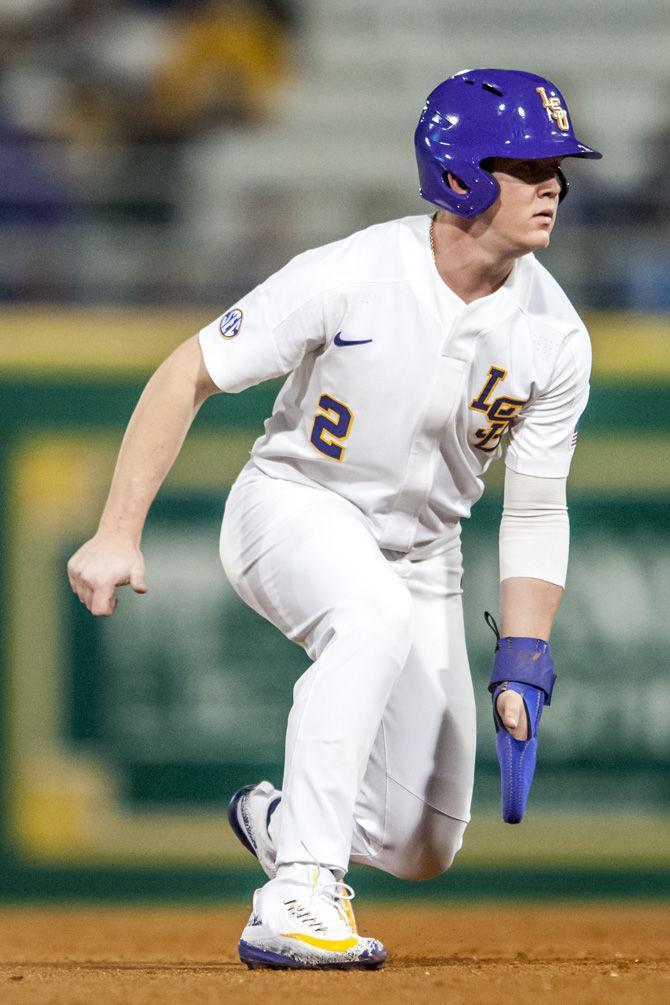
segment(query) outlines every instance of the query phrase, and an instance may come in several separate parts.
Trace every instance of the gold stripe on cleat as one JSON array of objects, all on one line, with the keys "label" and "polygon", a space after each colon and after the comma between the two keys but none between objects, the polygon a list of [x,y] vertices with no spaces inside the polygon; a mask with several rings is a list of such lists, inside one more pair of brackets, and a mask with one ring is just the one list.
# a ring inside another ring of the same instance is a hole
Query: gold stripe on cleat
[{"label": "gold stripe on cleat", "polygon": [[321,950],[333,952],[343,952],[354,948],[359,943],[359,939],[355,937],[341,940],[329,940],[298,933],[281,933],[282,938],[294,939]]},{"label": "gold stripe on cleat", "polygon": [[[341,905],[348,922],[349,926],[354,934],[357,934],[357,926],[353,909],[350,898],[343,896],[341,899]],[[340,880],[340,889],[344,889],[344,884]]]}]

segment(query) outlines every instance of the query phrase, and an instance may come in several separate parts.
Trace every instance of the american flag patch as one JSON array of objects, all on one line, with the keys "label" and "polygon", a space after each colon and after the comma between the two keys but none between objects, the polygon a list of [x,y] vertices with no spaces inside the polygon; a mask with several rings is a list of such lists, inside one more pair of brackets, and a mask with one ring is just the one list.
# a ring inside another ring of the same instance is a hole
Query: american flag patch
[{"label": "american flag patch", "polygon": [[578,431],[576,430],[575,430],[572,435],[570,443],[570,449],[574,449],[576,445],[578,435]]}]

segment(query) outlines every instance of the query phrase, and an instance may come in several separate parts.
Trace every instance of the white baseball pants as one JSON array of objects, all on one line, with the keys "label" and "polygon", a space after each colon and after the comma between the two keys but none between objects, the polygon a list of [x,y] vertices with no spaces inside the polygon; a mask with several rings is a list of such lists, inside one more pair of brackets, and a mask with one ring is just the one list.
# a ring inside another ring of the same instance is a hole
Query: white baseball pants
[{"label": "white baseball pants", "polygon": [[237,480],[228,498],[221,534],[221,557],[229,581],[244,601],[305,650],[314,662],[296,683],[287,729],[282,802],[272,821],[278,864],[315,860],[323,865],[346,872],[350,861],[368,864],[404,878],[427,878],[446,870],[460,847],[470,811],[475,751],[475,711],[462,622],[460,528],[455,526],[444,540],[403,557],[380,550],[360,510],[332,491],[266,476],[250,462]]}]

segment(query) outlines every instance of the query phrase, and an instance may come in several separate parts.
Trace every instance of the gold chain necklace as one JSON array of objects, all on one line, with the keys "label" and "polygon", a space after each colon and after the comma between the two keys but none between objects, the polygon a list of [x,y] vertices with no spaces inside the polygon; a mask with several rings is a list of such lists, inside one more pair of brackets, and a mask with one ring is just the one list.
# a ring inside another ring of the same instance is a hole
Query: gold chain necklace
[{"label": "gold chain necklace", "polygon": [[435,245],[434,236],[434,228],[436,216],[436,212],[431,218],[431,221],[429,231],[429,239],[431,252],[434,264],[437,266]]}]

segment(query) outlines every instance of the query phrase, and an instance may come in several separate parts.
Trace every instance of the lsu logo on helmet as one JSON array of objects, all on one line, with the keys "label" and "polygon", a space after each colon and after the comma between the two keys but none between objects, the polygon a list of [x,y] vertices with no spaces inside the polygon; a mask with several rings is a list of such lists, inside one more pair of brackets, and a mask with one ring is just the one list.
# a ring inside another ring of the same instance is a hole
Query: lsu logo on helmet
[{"label": "lsu logo on helmet", "polygon": [[552,93],[551,97],[547,95],[545,87],[539,85],[535,90],[539,94],[543,106],[546,110],[549,118],[554,120],[561,131],[569,131],[569,124],[567,110],[562,107],[560,98]]}]

